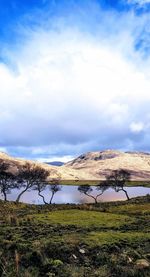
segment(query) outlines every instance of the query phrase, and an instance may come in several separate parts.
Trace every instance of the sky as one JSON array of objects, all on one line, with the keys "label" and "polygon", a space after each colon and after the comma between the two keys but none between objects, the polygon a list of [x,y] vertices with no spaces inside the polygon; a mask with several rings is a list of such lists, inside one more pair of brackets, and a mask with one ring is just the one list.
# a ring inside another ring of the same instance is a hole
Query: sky
[{"label": "sky", "polygon": [[14,156],[42,161],[60,160],[64,162],[87,151],[99,151],[107,149],[116,149],[124,151],[150,151],[150,21],[150,0],[42,0],[0,0],[0,94],[1,98],[0,105],[0,150]]}]

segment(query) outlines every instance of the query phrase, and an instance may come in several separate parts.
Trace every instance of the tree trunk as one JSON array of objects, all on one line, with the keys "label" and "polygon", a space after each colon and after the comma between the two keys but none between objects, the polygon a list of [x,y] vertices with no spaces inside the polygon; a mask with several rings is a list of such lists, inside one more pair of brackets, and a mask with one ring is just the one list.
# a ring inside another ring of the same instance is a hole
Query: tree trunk
[{"label": "tree trunk", "polygon": [[7,201],[7,195],[4,189],[3,191],[4,201]]},{"label": "tree trunk", "polygon": [[95,200],[95,204],[97,204],[98,203],[97,198],[96,196]]},{"label": "tree trunk", "polygon": [[17,203],[19,202],[21,197],[28,189],[27,186],[18,196],[16,200],[16,204]]},{"label": "tree trunk", "polygon": [[52,194],[49,204],[52,204],[52,201],[55,193],[53,191]]},{"label": "tree trunk", "polygon": [[93,199],[94,199],[96,205],[97,203],[97,198],[87,193],[84,194],[87,195],[87,196],[92,198]]},{"label": "tree trunk", "polygon": [[95,199],[96,199],[95,203],[98,203],[98,200],[97,200],[99,196],[100,196],[104,193],[102,191],[101,193],[97,195]]},{"label": "tree trunk", "polygon": [[122,189],[126,195],[128,201],[129,199],[130,201],[130,199],[126,190],[124,189]]},{"label": "tree trunk", "polygon": [[48,204],[45,200],[44,196],[39,192],[38,191],[38,195],[43,199],[43,202],[45,205]]}]

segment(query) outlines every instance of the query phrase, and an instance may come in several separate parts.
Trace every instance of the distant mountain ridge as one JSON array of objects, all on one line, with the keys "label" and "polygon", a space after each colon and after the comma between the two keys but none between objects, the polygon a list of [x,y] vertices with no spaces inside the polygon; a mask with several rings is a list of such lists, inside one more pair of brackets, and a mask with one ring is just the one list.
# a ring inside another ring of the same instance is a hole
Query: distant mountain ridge
[{"label": "distant mountain ridge", "polygon": [[[132,180],[150,180],[150,153],[138,152],[131,152],[129,151],[123,152],[116,150],[103,150],[105,151],[88,152],[79,156],[71,161],[59,166],[60,163],[56,164],[56,162],[52,163],[40,163],[36,161],[27,161],[31,163],[38,164],[43,167],[50,171],[50,178],[54,178],[59,177],[63,180],[77,180],[75,181],[84,180],[100,180],[105,179],[106,175],[110,174],[114,170],[119,169],[123,169],[128,170],[131,174]],[[0,160],[6,160],[10,165],[11,170],[16,170],[20,165],[25,163],[27,160],[12,157],[5,153],[0,152]]]},{"label": "distant mountain ridge", "polygon": [[54,161],[50,162],[44,162],[47,164],[56,166],[60,166],[64,165],[64,163],[60,161]]}]

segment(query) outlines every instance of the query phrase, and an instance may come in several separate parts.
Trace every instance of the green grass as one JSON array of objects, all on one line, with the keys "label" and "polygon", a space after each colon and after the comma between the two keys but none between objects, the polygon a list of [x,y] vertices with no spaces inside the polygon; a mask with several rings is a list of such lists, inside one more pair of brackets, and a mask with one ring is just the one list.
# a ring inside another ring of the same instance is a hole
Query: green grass
[{"label": "green grass", "polygon": [[[53,239],[49,237],[49,241],[57,243],[60,242],[64,244],[75,246],[80,245],[80,244],[85,245],[91,248],[97,247],[104,246],[118,245],[119,244],[125,247],[126,246],[136,245],[140,245],[142,243],[147,243],[148,240],[150,240],[150,233],[140,232],[127,232],[115,231],[108,230],[104,231],[93,231],[86,233],[76,233],[72,232],[68,235],[69,234],[64,234],[61,236],[56,236],[54,233]],[[45,240],[44,238],[43,243]]]},{"label": "green grass", "polygon": [[120,201],[107,203],[71,205],[29,205],[20,203],[17,205],[13,202],[6,202],[0,201],[0,277],[53,277],[57,276],[62,277],[119,277],[150,277],[150,268],[138,269],[136,265],[137,259],[146,259],[150,264],[150,196],[136,198],[129,201]]},{"label": "green grass", "polygon": [[120,206],[110,207],[109,211],[113,213],[127,214],[130,215],[150,215],[150,203],[137,204],[136,206],[136,204],[132,204],[128,203],[128,204]]},{"label": "green grass", "polygon": [[147,240],[150,239],[150,233],[138,232],[121,232],[115,231],[117,232],[111,231],[107,232],[90,232],[87,236],[84,241],[90,245],[91,246],[99,246],[104,244],[108,245],[117,243],[119,242],[125,244],[130,244],[142,242]]},{"label": "green grass", "polygon": [[[102,180],[61,180],[61,184],[64,185],[71,185],[78,186],[88,184],[92,186],[95,186],[99,184]],[[126,183],[126,186],[131,187],[137,186],[150,187],[150,181],[130,181]]]},{"label": "green grass", "polygon": [[61,180],[61,184],[64,185],[72,185],[77,186],[82,185],[89,184],[93,186],[98,185],[99,184],[101,180]]},{"label": "green grass", "polygon": [[134,221],[133,220],[133,219],[127,216],[123,215],[113,214],[101,212],[93,211],[86,211],[71,209],[73,210],[64,210],[56,211],[44,214],[40,214],[40,215],[37,214],[32,217],[34,220],[44,223],[52,224],[69,225],[74,225],[78,227],[85,227],[83,228],[92,227],[105,227],[109,228],[114,227],[119,227],[125,224],[129,224]]}]

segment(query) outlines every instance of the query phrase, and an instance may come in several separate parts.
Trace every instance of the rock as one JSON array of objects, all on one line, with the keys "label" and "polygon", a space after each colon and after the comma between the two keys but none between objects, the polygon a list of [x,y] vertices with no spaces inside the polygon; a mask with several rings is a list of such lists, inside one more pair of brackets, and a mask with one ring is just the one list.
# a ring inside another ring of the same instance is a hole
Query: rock
[{"label": "rock", "polygon": [[128,256],[128,258],[127,256],[128,263],[132,263],[133,262],[132,258]]},{"label": "rock", "polygon": [[79,249],[79,251],[81,254],[85,254],[85,250],[83,249]]},{"label": "rock", "polygon": [[136,262],[137,269],[138,268],[140,269],[147,268],[150,266],[150,263],[145,259],[138,259]]}]

